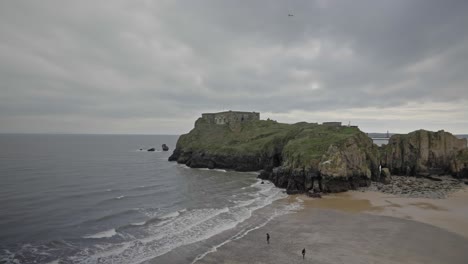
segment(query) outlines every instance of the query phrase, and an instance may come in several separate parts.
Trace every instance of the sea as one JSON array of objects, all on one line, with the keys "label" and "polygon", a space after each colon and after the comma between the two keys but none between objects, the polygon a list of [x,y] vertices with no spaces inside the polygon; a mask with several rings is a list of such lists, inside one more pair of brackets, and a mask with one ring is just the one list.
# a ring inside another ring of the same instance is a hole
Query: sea
[{"label": "sea", "polygon": [[[257,179],[258,172],[238,172],[215,169],[192,169],[168,160],[179,136],[167,135],[84,135],[0,134],[0,263],[195,263],[224,244],[242,237],[251,231],[261,227],[279,215],[294,213],[301,208],[301,200],[287,201],[285,192],[268,182],[263,183]],[[170,150],[166,152],[161,150],[162,143],[168,145]],[[145,151],[153,146],[156,150],[152,152]]]},{"label": "sea", "polygon": [[374,144],[377,144],[375,145],[380,146],[388,144],[389,139],[387,138],[372,138]]}]

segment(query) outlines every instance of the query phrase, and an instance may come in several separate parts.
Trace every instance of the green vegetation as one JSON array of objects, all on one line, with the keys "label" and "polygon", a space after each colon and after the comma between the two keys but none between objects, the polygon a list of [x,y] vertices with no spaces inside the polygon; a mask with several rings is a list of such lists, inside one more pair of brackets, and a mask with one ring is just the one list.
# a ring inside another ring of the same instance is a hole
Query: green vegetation
[{"label": "green vegetation", "polygon": [[185,152],[196,151],[202,151],[206,153],[218,155],[241,155],[260,156],[265,155],[271,157],[276,154],[280,154],[283,159],[283,165],[297,168],[316,166],[324,154],[332,144],[339,146],[344,143],[351,137],[356,135],[365,136],[358,128],[348,127],[332,127],[303,122],[294,124],[285,124],[270,120],[263,120],[247,122],[231,129],[228,125],[215,125],[206,123],[204,119],[200,118],[196,122],[195,128],[188,134],[181,136],[177,147],[181,149]]},{"label": "green vegetation", "polygon": [[311,128],[306,128],[296,135],[296,137],[289,141],[282,152],[285,159],[285,165],[297,168],[298,167],[315,167],[320,161],[322,157],[331,145],[340,146],[350,137],[360,132],[357,128],[345,127],[330,127],[319,125],[317,125]]},{"label": "green vegetation", "polygon": [[461,162],[466,163],[468,163],[468,149],[463,149],[465,150],[460,151],[457,155],[456,159]]}]

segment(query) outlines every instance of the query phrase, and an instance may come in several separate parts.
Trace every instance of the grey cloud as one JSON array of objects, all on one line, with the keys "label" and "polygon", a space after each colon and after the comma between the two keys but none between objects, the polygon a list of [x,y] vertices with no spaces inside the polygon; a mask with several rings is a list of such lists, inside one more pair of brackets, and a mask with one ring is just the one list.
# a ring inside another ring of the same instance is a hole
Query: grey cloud
[{"label": "grey cloud", "polygon": [[[87,132],[121,129],[136,119],[176,120],[165,128],[155,125],[146,127],[155,131],[134,131],[141,133],[182,133],[187,126],[185,122],[205,111],[232,109],[278,113],[326,111],[346,111],[357,108],[407,106],[414,103],[445,103],[462,104],[468,100],[466,71],[468,58],[468,6],[466,1],[251,1],[125,1],[83,1],[67,3],[60,1],[36,1],[0,2],[0,120],[4,120],[0,130],[26,132],[28,125],[21,122],[35,116],[59,127],[62,122],[68,131]],[[31,125],[31,131],[42,131],[39,123]],[[406,122],[394,126],[409,127]],[[421,126],[427,125],[427,121],[421,121]],[[75,127],[71,120],[78,120]]]}]

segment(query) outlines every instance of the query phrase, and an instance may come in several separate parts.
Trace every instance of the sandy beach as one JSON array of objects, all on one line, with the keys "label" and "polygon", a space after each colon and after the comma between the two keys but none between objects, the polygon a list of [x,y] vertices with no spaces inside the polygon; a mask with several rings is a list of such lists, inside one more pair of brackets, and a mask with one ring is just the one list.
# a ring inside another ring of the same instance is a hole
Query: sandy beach
[{"label": "sandy beach", "polygon": [[[468,190],[465,188],[444,199],[404,198],[376,192],[362,192],[356,191],[326,196],[321,199],[315,199],[304,196],[291,196],[281,202],[301,201],[304,207],[296,213],[280,216],[258,229],[251,231],[243,237],[225,244],[203,257],[196,263],[369,263],[467,263],[468,257]],[[271,235],[271,244],[266,244],[266,232]],[[305,259],[302,259],[301,250],[306,249]]]}]

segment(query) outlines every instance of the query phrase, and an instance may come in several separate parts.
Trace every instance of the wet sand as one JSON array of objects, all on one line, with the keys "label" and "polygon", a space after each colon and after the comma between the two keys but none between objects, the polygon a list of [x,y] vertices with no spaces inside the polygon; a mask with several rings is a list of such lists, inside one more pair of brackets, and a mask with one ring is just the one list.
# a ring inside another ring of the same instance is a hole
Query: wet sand
[{"label": "wet sand", "polygon": [[[314,199],[303,196],[292,196],[287,199],[291,201],[303,200],[304,208],[296,213],[278,217],[261,228],[254,230],[243,237],[225,244],[196,263],[342,263],[468,263],[468,193],[466,189],[456,193],[445,199],[402,198],[386,194],[370,192],[351,192],[328,196],[322,199]],[[266,232],[271,234],[271,244],[266,243]],[[301,249],[306,248],[306,259],[302,260]]]},{"label": "wet sand", "polygon": [[356,191],[327,196],[323,199],[312,199],[304,197],[303,199],[307,207],[331,209],[354,213],[367,213],[377,215],[389,216],[421,222],[433,225],[466,237],[468,239],[468,187],[454,193],[444,199],[414,198],[405,198],[377,192],[362,192]]}]

